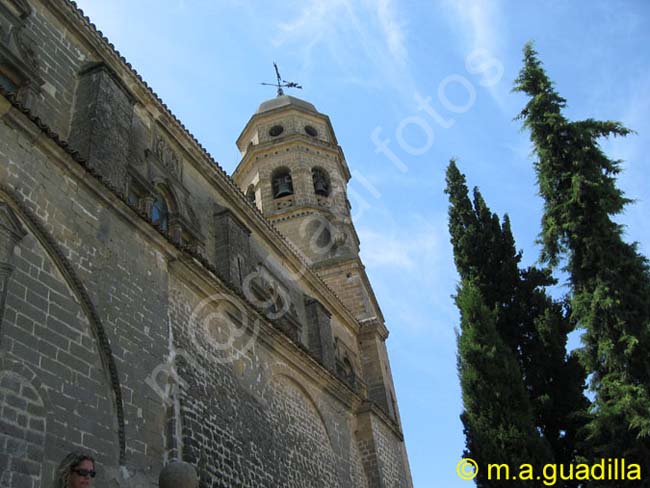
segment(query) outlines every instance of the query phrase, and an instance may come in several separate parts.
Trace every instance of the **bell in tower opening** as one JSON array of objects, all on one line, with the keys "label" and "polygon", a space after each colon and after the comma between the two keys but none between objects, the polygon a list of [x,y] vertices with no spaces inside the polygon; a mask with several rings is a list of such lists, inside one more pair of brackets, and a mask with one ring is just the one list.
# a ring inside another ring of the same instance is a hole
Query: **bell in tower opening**
[{"label": "bell in tower opening", "polygon": [[326,197],[329,196],[330,190],[330,186],[329,179],[326,172],[320,168],[314,168],[312,171],[312,175],[315,194]]},{"label": "bell in tower opening", "polygon": [[286,168],[278,168],[273,174],[272,180],[273,194],[273,198],[278,198],[294,194],[292,180],[290,171]]}]

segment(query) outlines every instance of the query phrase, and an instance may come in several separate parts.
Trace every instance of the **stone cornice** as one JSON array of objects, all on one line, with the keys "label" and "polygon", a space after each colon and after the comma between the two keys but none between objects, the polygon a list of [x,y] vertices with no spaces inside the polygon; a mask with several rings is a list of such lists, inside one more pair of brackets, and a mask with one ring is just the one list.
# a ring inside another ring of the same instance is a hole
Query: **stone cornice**
[{"label": "stone cornice", "polygon": [[283,210],[273,214],[267,217],[272,223],[285,221],[313,214],[317,212],[325,214],[334,217],[334,213],[328,208],[312,204],[302,204],[297,206],[289,207]]},{"label": "stone cornice", "polygon": [[[22,130],[33,140],[34,144],[63,164],[108,204],[124,217],[130,220],[136,228],[149,229],[148,236],[156,235],[155,228],[149,221],[146,214],[135,212],[140,218],[134,220],[132,214],[127,211],[126,197],[120,189],[113,187],[99,174],[94,169],[90,168],[82,157],[37,117],[33,115],[10,94],[8,94],[0,87],[0,110],[0,116],[13,126]],[[265,224],[268,230],[254,226],[260,233],[265,232],[269,239],[265,242],[275,244],[274,251],[284,258],[284,263],[291,266],[290,272],[295,273],[299,280],[303,279],[319,292],[314,294],[339,318],[340,322],[348,327],[356,334],[360,327],[359,322],[343,304],[338,296],[311,269],[306,259],[299,257],[299,252],[257,211],[258,220],[252,222]],[[189,252],[188,248],[181,248],[159,230],[153,242],[159,241],[161,235],[174,247],[183,252]],[[236,195],[224,187],[222,196],[227,200],[232,198],[236,202]],[[208,270],[212,268],[209,262],[202,256],[197,256]],[[243,214],[233,211],[234,215],[250,224],[250,219],[242,219]],[[207,174],[208,181],[215,178],[214,174]],[[99,186],[110,191],[98,191]],[[98,180],[102,185],[92,184]],[[248,207],[252,206],[243,198]],[[216,180],[214,184],[219,184],[221,180]]]},{"label": "stone cornice", "polygon": [[184,273],[191,273],[192,279],[187,282],[197,287],[200,282],[203,287],[202,291],[223,291],[236,297],[245,305],[250,313],[261,319],[265,332],[262,340],[277,350],[284,351],[284,355],[289,362],[296,363],[296,357],[300,358],[300,370],[310,371],[310,377],[315,381],[325,382],[328,391],[345,404],[355,408],[365,400],[321,365],[299,346],[291,341],[285,334],[275,328],[249,304],[240,292],[224,283],[217,275],[215,270],[202,256],[194,254],[187,248],[181,248],[166,235],[147,220],[145,215],[128,206],[114,188],[109,187],[100,175],[91,172],[82,158],[35,117],[31,116],[24,107],[19,110],[14,97],[10,95],[5,98],[0,87],[0,119],[21,130],[32,127],[28,135],[32,139],[35,146],[65,170],[71,172],[79,183],[95,194],[100,201],[141,232],[154,244],[170,263],[182,264]]},{"label": "stone cornice", "polygon": [[306,117],[326,123],[331,133],[333,134],[333,130],[329,118],[325,115],[302,107],[298,105],[284,105],[259,113],[254,113],[250,118],[241,132],[236,141],[237,146],[241,149],[243,145],[242,143],[246,138],[246,134],[253,125],[253,121],[259,121],[263,122],[267,120],[272,120],[279,114],[285,112],[295,111]]},{"label": "stone cornice", "polygon": [[303,134],[292,134],[280,138],[249,146],[246,151],[237,167],[233,173],[233,178],[236,182],[240,177],[249,171],[249,167],[257,161],[255,157],[265,153],[285,148],[289,146],[296,146],[305,145],[317,148],[319,150],[333,154],[346,184],[350,180],[351,175],[348,167],[341,147],[337,145],[319,140]]},{"label": "stone cornice", "polygon": [[[73,149],[66,142],[62,140],[36,117],[30,114],[25,108],[20,106],[10,94],[5,97],[0,96],[0,119],[11,127],[21,130],[43,154],[73,176],[77,182],[93,193],[105,207],[113,209],[119,217],[123,219],[140,232],[163,253],[167,255],[178,253],[182,251],[175,246],[170,247],[171,242],[150,223],[144,213],[140,213],[126,204],[124,195],[115,188],[111,188],[107,182],[94,170],[88,167],[86,161]],[[4,95],[1,87],[0,95]]]},{"label": "stone cornice", "polygon": [[359,274],[369,295],[369,297],[378,314],[378,318],[383,324],[384,317],[375,294],[365,270],[365,266],[360,258],[357,254],[356,256],[348,256],[336,257],[331,259],[318,262],[312,265],[312,269],[318,274],[320,274],[328,271],[329,269],[349,265],[355,266],[359,270]]},{"label": "stone cornice", "polygon": [[[298,371],[305,373],[313,382],[322,387],[346,406],[356,409],[360,408],[367,400],[355,392],[339,378],[325,368],[309,354],[304,348],[290,340],[286,335],[272,325],[270,321],[249,304],[238,292],[232,300],[237,300],[237,308],[241,307],[250,318],[246,322],[247,333],[257,334],[257,339],[276,352],[288,363],[294,365]],[[232,294],[233,290],[229,287],[213,272],[206,272],[200,262],[189,256],[184,255],[170,262],[171,269],[190,287],[202,294],[208,296],[224,292]],[[259,324],[259,331],[256,332],[255,324]]]},{"label": "stone cornice", "polygon": [[[352,313],[345,307],[339,297],[314,273],[309,268],[309,264],[300,256],[299,252],[248,200],[231,178],[172,112],[137,72],[72,1],[66,0],[45,0],[49,7],[61,17],[67,26],[83,39],[96,53],[122,80],[132,96],[142,104],[153,114],[158,114],[157,120],[175,137],[176,141],[190,156],[189,161],[218,189],[220,194],[238,217],[260,235],[271,247],[313,290],[329,308],[340,317],[341,321],[356,332],[360,326]],[[68,144],[39,121],[39,127],[67,148]],[[28,112],[21,106],[20,111]]]},{"label": "stone cornice", "polygon": [[379,320],[378,318],[369,318],[371,319],[361,320],[361,326],[360,337],[364,336],[373,335],[378,336],[381,340],[385,341],[389,336],[389,332],[384,323],[383,320]]},{"label": "stone cornice", "polygon": [[357,415],[370,414],[374,415],[377,418],[382,421],[382,423],[390,429],[398,439],[402,442],[404,441],[404,437],[399,424],[392,419],[378,406],[370,401],[366,401],[361,405],[357,411]]}]

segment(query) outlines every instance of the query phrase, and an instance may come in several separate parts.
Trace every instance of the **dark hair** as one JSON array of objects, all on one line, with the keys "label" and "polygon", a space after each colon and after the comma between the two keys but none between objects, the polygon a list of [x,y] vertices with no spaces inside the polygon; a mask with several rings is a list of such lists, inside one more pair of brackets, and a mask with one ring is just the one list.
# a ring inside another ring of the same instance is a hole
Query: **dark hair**
[{"label": "dark hair", "polygon": [[55,479],[53,488],[68,488],[68,482],[73,469],[86,460],[92,461],[94,468],[95,462],[93,457],[86,453],[79,451],[73,451],[64,458],[59,465],[55,473]]}]

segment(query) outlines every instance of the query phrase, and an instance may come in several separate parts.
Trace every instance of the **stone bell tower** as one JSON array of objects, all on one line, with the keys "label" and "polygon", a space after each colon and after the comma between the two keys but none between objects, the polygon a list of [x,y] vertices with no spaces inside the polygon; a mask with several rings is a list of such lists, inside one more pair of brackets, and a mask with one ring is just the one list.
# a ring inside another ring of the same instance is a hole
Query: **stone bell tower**
[{"label": "stone bell tower", "polygon": [[398,424],[399,418],[385,344],[388,333],[380,310],[359,255],[359,239],[352,223],[347,191],[350,172],[342,150],[338,143],[329,117],[321,113],[310,103],[291,96],[281,94],[262,103],[246,125],[236,143],[243,156],[233,175],[236,184],[270,221],[304,254],[313,269],[339,297],[362,325],[358,339],[359,348],[363,362],[363,374],[371,399],[378,405]]},{"label": "stone bell tower", "polygon": [[233,176],[236,182],[248,197],[262,212],[305,256],[317,272],[339,296],[360,321],[379,316],[380,312],[359,258],[359,240],[351,220],[350,209],[346,188],[351,175],[343,153],[337,141],[329,117],[321,113],[310,103],[291,96],[282,95],[262,103],[239,136],[237,144],[242,154],[242,159]]}]

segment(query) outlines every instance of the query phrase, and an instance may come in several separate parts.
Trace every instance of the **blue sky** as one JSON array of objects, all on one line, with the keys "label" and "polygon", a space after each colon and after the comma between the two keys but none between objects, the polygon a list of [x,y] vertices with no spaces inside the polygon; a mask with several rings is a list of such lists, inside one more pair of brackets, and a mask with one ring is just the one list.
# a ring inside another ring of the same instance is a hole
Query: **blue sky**
[{"label": "blue sky", "polygon": [[[457,280],[446,224],[447,201],[443,192],[445,167],[450,157],[456,157],[471,186],[478,185],[492,210],[511,215],[513,231],[527,265],[538,259],[536,242],[542,206],[536,190],[528,136],[513,119],[525,102],[521,95],[509,93],[521,65],[521,49],[526,40],[533,40],[551,78],[568,102],[567,115],[574,118],[618,119],[638,134],[602,143],[609,155],[625,160],[620,185],[635,202],[619,220],[627,225],[627,239],[638,241],[643,254],[650,255],[650,177],[647,169],[650,162],[650,2],[605,0],[522,2],[454,0],[442,1],[347,0],[276,2],[185,0],[131,1],[78,0],[79,5],[227,171],[232,172],[240,159],[234,141],[260,102],[274,96],[273,88],[259,86],[260,81],[274,81],[272,62],[277,60],[284,78],[301,83],[305,89],[289,92],[309,101],[330,117],[353,174],[350,186],[355,222],[361,241],[362,255],[391,332],[388,343],[415,487],[472,487],[457,477],[454,470],[463,450],[460,391],[456,370],[455,328],[459,320],[452,299]],[[378,150],[376,141],[386,141],[388,150]],[[425,110],[415,99],[431,99]]]}]

